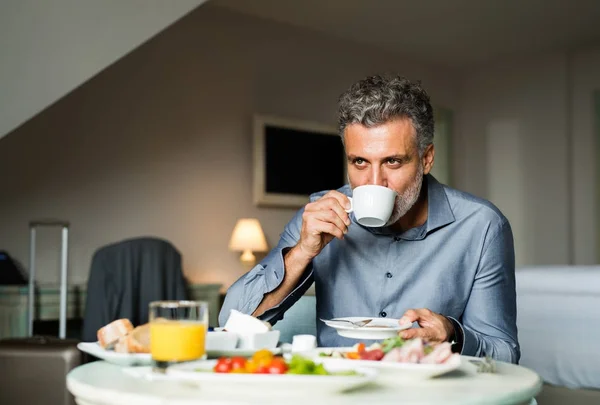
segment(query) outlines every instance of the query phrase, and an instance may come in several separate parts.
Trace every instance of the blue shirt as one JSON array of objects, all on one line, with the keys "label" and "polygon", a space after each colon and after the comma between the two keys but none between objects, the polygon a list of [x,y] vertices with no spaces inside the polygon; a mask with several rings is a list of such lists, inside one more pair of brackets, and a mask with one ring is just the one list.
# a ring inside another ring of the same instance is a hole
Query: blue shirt
[{"label": "blue shirt", "polygon": [[[302,296],[314,281],[317,306],[317,318],[328,319],[345,316],[386,317],[400,318],[407,309],[426,308],[448,317],[462,330],[462,355],[491,356],[498,360],[517,363],[520,356],[517,334],[514,250],[512,232],[509,222],[496,207],[487,201],[441,184],[430,174],[424,178],[428,193],[428,218],[422,226],[399,232],[386,227],[380,228],[362,227],[350,214],[351,224],[343,240],[333,239],[309,265],[295,290],[277,306],[266,311],[260,318],[275,323]],[[224,324],[232,308],[251,315],[258,306],[264,295],[279,286],[285,274],[283,255],[298,242],[301,229],[303,208],[286,226],[277,245],[264,260],[232,285],[228,291],[220,316],[220,323]],[[335,330],[317,320],[318,345],[327,347],[350,346],[357,341],[339,336]],[[350,186],[343,186],[339,191],[348,196],[352,193]],[[311,194],[311,201],[318,199],[327,192]]]}]

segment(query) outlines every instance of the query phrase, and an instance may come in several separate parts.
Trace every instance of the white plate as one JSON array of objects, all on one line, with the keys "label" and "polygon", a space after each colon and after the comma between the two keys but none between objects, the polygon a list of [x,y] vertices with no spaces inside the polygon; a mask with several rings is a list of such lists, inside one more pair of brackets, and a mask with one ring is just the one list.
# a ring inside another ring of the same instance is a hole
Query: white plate
[{"label": "white plate", "polygon": [[151,365],[151,354],[122,353],[118,353],[112,350],[107,350],[103,348],[96,342],[80,342],[77,346],[79,350],[111,363],[123,366],[136,366]]},{"label": "white plate", "polygon": [[[167,376],[172,377],[177,380],[196,385],[204,390],[219,390],[235,388],[244,386],[263,392],[281,391],[288,393],[292,391],[301,392],[310,392],[329,393],[342,391],[369,383],[377,377],[378,371],[374,369],[358,367],[352,364],[334,365],[324,365],[328,371],[354,370],[361,375],[340,376],[318,375],[302,375],[286,374],[280,375],[258,374],[233,374],[215,373],[211,371],[217,361],[213,360],[205,360],[186,363],[169,367],[166,372]],[[204,371],[195,371],[199,369]]]},{"label": "white plate", "polygon": [[346,352],[355,350],[352,348],[320,348],[309,352],[303,352],[302,355],[311,359],[316,362],[320,362],[326,366],[336,366],[341,367],[345,365],[347,367],[354,364],[358,367],[371,368],[376,369],[386,374],[390,373],[397,374],[401,374],[405,377],[420,379],[427,379],[445,374],[457,369],[461,366],[461,356],[457,353],[453,354],[444,364],[421,364],[364,360],[357,360],[319,356],[320,353],[330,353],[334,351]]},{"label": "white plate", "polygon": [[[210,359],[214,359],[220,357],[230,357],[237,356],[246,357],[250,357],[260,349],[235,349],[225,350],[207,350],[207,357]],[[282,349],[279,347],[275,348],[268,348],[267,350],[271,351],[273,354],[278,355],[282,353]]]},{"label": "white plate", "polygon": [[411,328],[413,323],[410,323],[400,325],[398,319],[382,318],[356,317],[343,317],[335,319],[354,321],[354,322],[369,319],[373,319],[370,323],[361,327],[354,326],[347,322],[338,322],[331,320],[324,320],[323,322],[327,325],[335,329],[340,336],[358,339],[379,340],[397,336],[399,331]]},{"label": "white plate", "polygon": [[[151,354],[123,353],[118,353],[112,350],[107,350],[103,348],[96,342],[80,342],[77,346],[79,350],[85,352],[110,363],[122,366],[147,366],[152,364]],[[250,357],[258,350],[252,349],[209,350],[207,352],[207,358],[212,359],[224,356],[230,357],[235,356]],[[269,349],[274,354],[281,354],[282,348]]]}]

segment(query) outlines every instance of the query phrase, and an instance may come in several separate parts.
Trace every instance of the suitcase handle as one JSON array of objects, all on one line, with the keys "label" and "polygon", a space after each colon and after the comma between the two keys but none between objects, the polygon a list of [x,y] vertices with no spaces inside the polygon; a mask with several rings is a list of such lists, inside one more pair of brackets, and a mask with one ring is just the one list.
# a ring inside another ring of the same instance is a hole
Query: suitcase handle
[{"label": "suitcase handle", "polygon": [[68,228],[70,224],[66,221],[57,220],[53,220],[49,219],[51,220],[43,220],[31,221],[29,225],[30,227],[49,226],[57,226],[66,227]]},{"label": "suitcase handle", "polygon": [[28,336],[33,337],[34,310],[35,288],[34,282],[35,280],[35,259],[36,237],[36,227],[62,227],[61,252],[61,266],[60,289],[59,331],[59,338],[64,339],[66,335],[67,301],[67,277],[68,255],[68,241],[69,223],[65,221],[51,220],[30,221],[30,267],[28,297]]}]

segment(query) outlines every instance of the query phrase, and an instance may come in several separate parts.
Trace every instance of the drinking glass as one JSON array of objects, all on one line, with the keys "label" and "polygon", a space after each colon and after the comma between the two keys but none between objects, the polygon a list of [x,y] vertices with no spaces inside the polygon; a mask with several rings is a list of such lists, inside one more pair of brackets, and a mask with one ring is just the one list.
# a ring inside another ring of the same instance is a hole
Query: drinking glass
[{"label": "drinking glass", "polygon": [[150,344],[153,367],[154,371],[164,372],[168,366],[184,362],[206,358],[205,345],[205,339],[208,326],[208,303],[203,301],[156,301],[151,303],[149,308],[150,332]]}]

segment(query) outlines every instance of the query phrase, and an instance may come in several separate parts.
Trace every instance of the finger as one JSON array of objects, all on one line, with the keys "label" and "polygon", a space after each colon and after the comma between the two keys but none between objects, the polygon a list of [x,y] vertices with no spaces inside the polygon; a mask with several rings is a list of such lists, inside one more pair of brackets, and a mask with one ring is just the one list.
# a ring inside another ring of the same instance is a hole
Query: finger
[{"label": "finger", "polygon": [[305,210],[306,215],[323,221],[335,223],[340,229],[345,232],[350,222],[347,213],[342,209],[337,200],[329,198],[324,200],[320,200]]},{"label": "finger", "polygon": [[[348,214],[344,208],[344,203],[335,197],[327,197],[321,199],[314,204],[317,206],[313,207],[318,210],[329,209],[337,214],[338,218],[339,216],[346,226],[350,225],[350,218]],[[336,193],[341,195],[342,197],[346,198],[344,194]]]},{"label": "finger", "polygon": [[330,222],[342,230],[342,232],[347,233],[348,231],[348,225],[344,219],[340,217],[338,213],[332,210],[325,210],[318,213],[317,217],[321,219],[322,221],[326,222]]},{"label": "finger", "polygon": [[350,201],[347,196],[341,193],[336,190],[331,190],[323,197],[329,197],[334,198],[338,201],[340,205],[344,210],[352,208],[351,207]]},{"label": "finger", "polygon": [[331,222],[328,222],[315,217],[312,217],[307,220],[307,231],[312,235],[318,235],[323,233],[332,235],[340,239],[343,239],[344,233],[345,225],[341,225],[344,229],[340,229],[337,225]]},{"label": "finger", "polygon": [[332,190],[327,193],[311,203],[307,204],[307,206],[314,205],[321,202],[328,200],[335,200],[344,210],[352,208],[351,207],[350,201],[348,197],[338,191]]},{"label": "finger", "polygon": [[434,328],[412,328],[410,329],[404,330],[399,333],[400,337],[407,340],[411,339],[420,338],[427,342],[440,342],[442,339]]},{"label": "finger", "polygon": [[318,211],[314,211],[306,214],[305,220],[310,223],[314,226],[318,226],[318,222],[323,222],[330,223],[339,228],[342,233],[343,234],[347,232],[348,228],[344,222],[336,213],[331,210],[322,210]]},{"label": "finger", "polygon": [[431,334],[429,330],[425,328],[413,328],[405,330],[404,330],[399,333],[400,337],[407,340],[410,339],[421,338],[425,340],[429,339]]},{"label": "finger", "polygon": [[435,328],[428,327],[426,328],[413,328],[402,331],[399,333],[400,337],[407,340],[411,339],[420,338],[427,342],[432,343],[440,343],[446,340],[441,335],[439,329]]},{"label": "finger", "polygon": [[410,328],[412,329],[407,329],[399,332],[399,336],[403,339],[407,339],[405,340],[412,339],[418,337],[418,329],[420,328]]},{"label": "finger", "polygon": [[401,325],[409,323],[412,323],[419,320],[420,316],[419,315],[419,310],[413,309],[408,309],[403,315],[400,319],[399,322]]},{"label": "finger", "polygon": [[338,215],[346,224],[346,225],[350,225],[349,213],[345,210],[350,208],[350,202],[346,196],[336,191],[332,191],[316,202],[319,204],[319,207],[326,206],[331,209],[335,211]]}]

